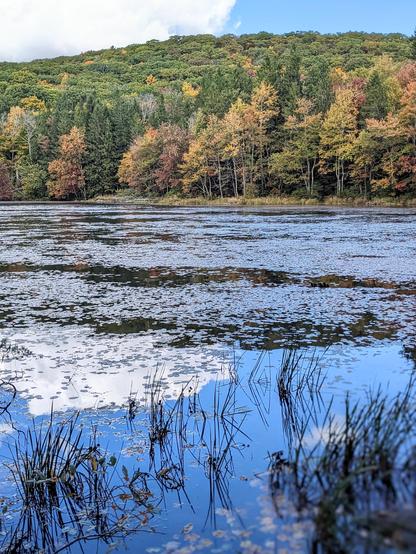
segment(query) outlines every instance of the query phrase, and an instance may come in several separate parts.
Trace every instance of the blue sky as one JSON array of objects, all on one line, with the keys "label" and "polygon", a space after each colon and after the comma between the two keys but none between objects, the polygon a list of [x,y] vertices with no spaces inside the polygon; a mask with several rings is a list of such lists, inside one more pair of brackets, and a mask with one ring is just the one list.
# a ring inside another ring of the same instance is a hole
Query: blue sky
[{"label": "blue sky", "polygon": [[327,33],[343,32],[351,30],[373,32],[400,32],[406,34],[412,34],[416,26],[416,0],[238,0],[232,11],[227,30],[238,34],[258,32],[262,30],[277,33],[283,33],[299,30],[311,30]]}]

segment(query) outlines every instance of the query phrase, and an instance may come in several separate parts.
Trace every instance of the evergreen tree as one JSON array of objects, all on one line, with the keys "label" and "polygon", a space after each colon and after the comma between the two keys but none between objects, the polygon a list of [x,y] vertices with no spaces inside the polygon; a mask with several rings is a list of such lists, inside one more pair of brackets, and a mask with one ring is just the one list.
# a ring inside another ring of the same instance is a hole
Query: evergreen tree
[{"label": "evergreen tree", "polygon": [[[114,147],[113,130],[108,109],[97,102],[92,110],[91,114],[88,113],[85,129],[86,151],[85,177],[86,181],[87,196],[91,197],[112,192],[117,181],[117,164],[114,155]],[[90,104],[88,104],[86,109],[90,109]]]},{"label": "evergreen tree", "polygon": [[416,28],[413,34],[410,38],[410,55],[411,59],[416,60]]},{"label": "evergreen tree", "polygon": [[303,87],[306,98],[312,102],[316,113],[323,113],[327,112],[333,100],[332,85],[330,71],[330,64],[326,59],[321,57],[312,65],[307,74]]},{"label": "evergreen tree", "polygon": [[363,120],[370,118],[377,119],[382,119],[386,117],[388,112],[388,92],[384,83],[378,72],[376,72],[371,75],[365,90],[366,99],[361,109],[361,115]]},{"label": "evergreen tree", "polygon": [[230,68],[217,68],[208,72],[202,79],[201,87],[201,91],[197,99],[197,106],[207,115],[215,115],[221,117],[226,113],[234,102],[239,98],[245,101],[249,99],[253,86],[252,78],[240,67],[232,67]]},{"label": "evergreen tree", "polygon": [[296,109],[297,103],[302,94],[301,77],[301,58],[295,46],[291,48],[282,55],[284,56],[279,56],[275,53],[267,55],[259,72],[259,78],[269,83],[278,91],[280,108],[280,113],[284,116],[292,115]]},{"label": "evergreen tree", "polygon": [[74,125],[76,109],[82,95],[77,91],[65,91],[58,96],[56,103],[49,119],[44,122],[46,129],[47,127],[48,145],[47,149],[49,161],[57,156],[59,151],[59,141],[60,137],[68,133]]},{"label": "evergreen tree", "polygon": [[116,166],[118,167],[120,160],[131,144],[134,137],[144,131],[143,126],[139,123],[137,109],[133,101],[129,99],[117,96],[112,101],[113,107],[110,112],[111,123],[113,131],[113,142],[114,150],[113,155],[116,162]]}]

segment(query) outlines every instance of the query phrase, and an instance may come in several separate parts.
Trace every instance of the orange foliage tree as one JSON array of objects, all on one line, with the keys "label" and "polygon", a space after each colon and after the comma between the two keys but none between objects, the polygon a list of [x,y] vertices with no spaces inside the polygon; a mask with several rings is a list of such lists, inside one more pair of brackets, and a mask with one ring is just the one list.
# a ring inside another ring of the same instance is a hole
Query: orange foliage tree
[{"label": "orange foliage tree", "polygon": [[168,192],[179,187],[181,176],[179,172],[179,168],[188,145],[188,132],[175,124],[163,124],[157,129],[150,128],[143,135],[136,138],[128,151],[124,155],[118,171],[119,181],[126,184],[140,193],[154,193],[159,194]]},{"label": "orange foliage tree", "polygon": [[85,154],[86,148],[84,133],[81,129],[74,126],[68,134],[61,136],[59,143],[59,158],[50,162],[48,169],[51,178],[48,184],[48,191],[50,196],[55,199],[82,198],[86,198],[85,178],[83,167],[83,158]]},{"label": "orange foliage tree", "polygon": [[4,160],[0,160],[0,201],[12,200],[14,195],[12,184],[10,176],[9,170]]}]

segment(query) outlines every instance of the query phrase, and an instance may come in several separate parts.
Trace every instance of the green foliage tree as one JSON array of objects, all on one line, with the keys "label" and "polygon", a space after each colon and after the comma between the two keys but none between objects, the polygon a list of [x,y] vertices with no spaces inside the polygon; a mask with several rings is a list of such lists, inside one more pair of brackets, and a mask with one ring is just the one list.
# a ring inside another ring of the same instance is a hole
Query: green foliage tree
[{"label": "green foliage tree", "polygon": [[289,117],[284,125],[288,133],[288,140],[286,146],[281,152],[273,154],[270,158],[270,173],[277,176],[281,181],[290,184],[298,184],[303,181],[305,187],[305,191],[308,196],[312,196],[315,191],[315,181],[320,143],[320,135],[322,123],[322,114],[314,114],[312,102],[305,99],[299,99],[294,115]]},{"label": "green foliage tree", "polygon": [[[130,185],[142,194],[202,194],[208,197],[260,195],[274,191],[302,195],[331,194],[414,194],[416,187],[416,64],[409,61],[409,37],[397,34],[388,35],[357,33],[329,35],[307,32],[279,36],[268,33],[219,37],[208,35],[180,37],[69,57],[18,64],[0,63],[0,155],[3,197],[44,198],[47,189],[53,198],[72,199],[110,193],[120,186]],[[411,55],[416,59],[416,33],[410,40]],[[46,190],[48,168],[52,177]]]},{"label": "green foliage tree", "polygon": [[327,112],[333,100],[333,96],[331,78],[331,68],[328,60],[324,57],[320,57],[312,63],[308,70],[303,84],[303,88],[306,98],[312,102],[316,113],[323,113]]},{"label": "green foliage tree", "polygon": [[85,174],[87,197],[92,197],[113,192],[116,184],[116,177],[118,165],[118,160],[115,153],[114,137],[112,123],[109,111],[106,107],[97,102],[94,106],[86,121],[85,128],[86,153],[85,156]]},{"label": "green foliage tree", "polygon": [[321,173],[333,173],[336,178],[336,194],[339,195],[343,194],[347,175],[347,162],[352,159],[352,148],[356,138],[357,132],[357,122],[358,110],[355,101],[354,91],[348,88],[344,88],[337,91],[336,97],[323,122],[321,134],[321,147],[320,151],[321,159]]},{"label": "green foliage tree", "polygon": [[206,114],[220,117],[224,116],[234,102],[239,98],[247,101],[250,97],[253,86],[253,80],[244,69],[238,66],[232,66],[230,67],[221,67],[212,69],[205,74],[201,81],[201,91],[197,99],[197,106]]},{"label": "green foliage tree", "polygon": [[14,192],[11,179],[10,172],[7,162],[4,160],[0,159],[0,201],[8,201],[14,199]]},{"label": "green foliage tree", "polygon": [[416,28],[413,34],[410,38],[410,55],[411,59],[416,60]]},{"label": "green foliage tree", "polygon": [[365,92],[366,98],[364,103],[361,108],[361,114],[364,119],[372,118],[373,119],[382,119],[387,116],[389,105],[389,101],[388,92],[386,86],[378,72],[374,72],[367,83]]},{"label": "green foliage tree", "polygon": [[24,160],[19,165],[19,171],[21,182],[20,197],[26,200],[35,199],[45,199],[48,195],[46,184],[47,180],[47,172],[39,165],[28,160]]}]

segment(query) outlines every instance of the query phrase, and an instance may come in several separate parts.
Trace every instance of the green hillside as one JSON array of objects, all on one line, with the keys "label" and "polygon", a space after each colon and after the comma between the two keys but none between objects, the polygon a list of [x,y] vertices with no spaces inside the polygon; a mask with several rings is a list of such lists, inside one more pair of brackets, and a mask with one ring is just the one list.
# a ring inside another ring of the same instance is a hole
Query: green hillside
[{"label": "green hillside", "polygon": [[52,104],[61,93],[63,79],[67,88],[81,93],[92,89],[101,97],[111,99],[115,93],[130,95],[149,90],[146,80],[151,75],[157,79],[156,89],[160,90],[166,87],[180,87],[184,79],[201,85],[214,68],[220,68],[225,72],[231,72],[252,64],[257,68],[261,67],[271,55],[281,57],[286,55],[289,50],[295,48],[302,61],[305,72],[313,66],[317,57],[323,56],[334,67],[341,67],[348,71],[371,66],[375,57],[385,54],[400,62],[409,57],[409,39],[401,34],[384,35],[378,34],[352,33],[335,35],[323,35],[312,33],[293,33],[281,36],[264,33],[240,36],[228,35],[218,38],[211,35],[189,36],[177,36],[163,42],[155,41],[125,47],[85,53],[76,56],[39,60],[28,63],[0,63],[0,75],[1,111],[6,110],[24,97],[34,95]]},{"label": "green hillside", "polygon": [[[296,141],[296,128],[290,129],[290,118],[301,117],[299,101],[309,102],[306,116],[321,114],[320,127],[341,89],[353,91],[356,123],[351,135],[357,138],[369,119],[383,120],[389,113],[399,115],[405,90],[414,79],[411,60],[416,57],[413,43],[405,35],[352,33],[333,35],[301,32],[281,35],[263,34],[215,37],[210,35],[175,37],[163,42],[151,41],[147,43],[25,63],[0,63],[0,112],[2,119],[0,134],[0,197],[5,198],[75,198],[113,192],[118,187],[128,185],[147,195],[167,193],[217,195],[245,194],[294,193],[303,169],[285,149],[290,140]],[[219,160],[216,170],[208,160],[205,169],[184,163],[190,147],[195,149],[213,124],[212,116],[224,121],[237,100],[254,109],[253,96],[261,84],[269,84],[278,96],[264,124],[264,136],[253,140],[251,157],[256,163],[246,170],[246,152],[240,149],[235,158],[230,155],[230,144],[235,145],[236,137],[224,137],[223,150],[212,155]],[[316,164],[318,186],[307,194],[331,195],[335,169],[324,161],[322,135],[320,128]],[[402,169],[410,165],[408,139],[403,138],[401,168],[384,189],[389,193],[403,192],[414,177]],[[381,151],[365,191],[373,178],[382,183],[385,177]],[[174,143],[177,155],[163,168],[163,151]],[[350,170],[345,182],[357,191],[358,178]],[[161,184],[155,174],[167,171],[171,165],[169,183]],[[143,157],[143,141],[152,151],[150,158]],[[342,160],[348,165],[354,162],[352,152]],[[119,172],[120,163],[126,153],[130,155]],[[379,143],[383,138],[373,133],[371,140]],[[149,129],[157,132],[149,144]],[[198,176],[196,183],[188,174],[191,170]],[[78,159],[68,168],[70,157]],[[221,170],[225,181],[219,186]],[[136,150],[128,149],[135,140]],[[70,136],[71,129],[80,134]]]}]

